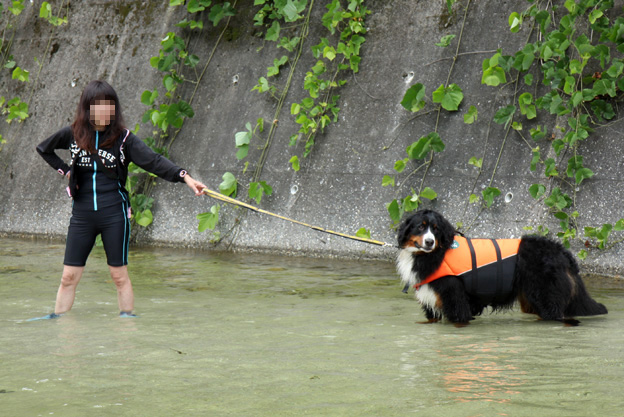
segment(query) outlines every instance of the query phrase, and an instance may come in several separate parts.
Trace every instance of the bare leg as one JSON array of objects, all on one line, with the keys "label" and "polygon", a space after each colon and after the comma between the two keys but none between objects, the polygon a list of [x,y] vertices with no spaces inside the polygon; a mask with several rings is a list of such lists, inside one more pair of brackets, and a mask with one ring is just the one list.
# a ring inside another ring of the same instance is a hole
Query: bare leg
[{"label": "bare leg", "polygon": [[134,298],[132,286],[128,273],[127,266],[117,267],[109,266],[111,277],[117,288],[118,299],[118,303],[120,311],[130,313],[134,307]]},{"label": "bare leg", "polygon": [[57,294],[55,308],[55,314],[63,314],[71,309],[75,298],[76,290],[78,284],[82,276],[84,269],[84,267],[69,266],[65,265],[63,271],[61,282]]}]

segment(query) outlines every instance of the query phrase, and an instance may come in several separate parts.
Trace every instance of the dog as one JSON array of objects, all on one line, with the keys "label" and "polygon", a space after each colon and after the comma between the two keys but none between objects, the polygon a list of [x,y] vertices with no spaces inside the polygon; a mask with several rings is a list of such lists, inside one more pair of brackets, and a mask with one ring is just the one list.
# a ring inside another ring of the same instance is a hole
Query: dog
[{"label": "dog", "polygon": [[415,296],[422,306],[428,323],[438,322],[444,318],[459,327],[465,326],[489,306],[494,311],[509,310],[518,302],[522,312],[536,315],[543,320],[555,320],[573,327],[581,323],[573,317],[607,314],[607,308],[591,298],[579,274],[579,267],[573,255],[559,243],[544,237],[527,235],[519,239],[466,239],[440,214],[431,210],[420,210],[403,221],[399,227],[398,238],[399,251],[396,263],[397,269],[405,288],[416,287]]}]

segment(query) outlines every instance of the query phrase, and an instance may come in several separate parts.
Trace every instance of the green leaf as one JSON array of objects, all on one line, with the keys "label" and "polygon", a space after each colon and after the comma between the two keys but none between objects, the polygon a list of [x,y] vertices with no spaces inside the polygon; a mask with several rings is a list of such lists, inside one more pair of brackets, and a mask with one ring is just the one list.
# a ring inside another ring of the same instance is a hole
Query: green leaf
[{"label": "green leaf", "polygon": [[402,211],[397,200],[395,199],[390,203],[388,204],[387,209],[391,219],[396,223],[400,222],[402,215]]},{"label": "green leaf", "polygon": [[459,0],[446,0],[447,8],[449,14],[453,13],[452,12],[452,6]]},{"label": "green leaf", "polygon": [[506,83],[506,78],[504,70],[500,67],[492,67],[494,68],[489,68],[484,71],[482,77],[482,84],[485,84],[489,86],[497,86],[502,83]]},{"label": "green leaf", "polygon": [[151,211],[152,210],[147,209],[143,211],[138,211],[135,215],[135,222],[141,226],[146,227],[150,225],[153,221],[153,215]]},{"label": "green leaf", "polygon": [[353,72],[356,73],[359,71],[359,64],[361,61],[361,57],[356,55],[354,55],[349,58],[349,60],[350,66]]},{"label": "green leaf", "polygon": [[12,73],[12,79],[17,79],[20,81],[24,82],[28,82],[29,80],[29,71],[23,69],[19,67],[16,67]]},{"label": "green leaf", "polygon": [[526,92],[520,95],[518,100],[520,109],[522,115],[526,115],[529,120],[534,118],[537,116],[535,104],[534,106],[533,101],[533,97],[531,93]]},{"label": "green leaf", "polygon": [[328,60],[332,61],[334,60],[336,56],[336,52],[335,48],[331,46],[328,46],[324,48],[323,53],[323,57],[328,59]]},{"label": "green leaf", "polygon": [[541,129],[543,128],[539,125],[537,125],[536,128],[531,128],[530,131],[531,137],[536,141],[540,140],[546,136],[546,132]]},{"label": "green leaf", "polygon": [[191,54],[187,56],[184,61],[185,65],[190,66],[188,67],[194,68],[196,67],[200,60],[198,56],[194,54]]},{"label": "green leaf", "polygon": [[370,230],[364,228],[360,228],[356,233],[356,237],[364,238],[367,239],[371,239],[371,234]]},{"label": "green leaf", "polygon": [[616,91],[616,87],[614,81],[610,80],[601,79],[596,81],[593,85],[593,90],[596,96],[603,95],[609,95],[610,97],[614,97],[617,95]]},{"label": "green leaf", "polygon": [[158,92],[155,88],[153,91],[145,90],[141,96],[141,101],[144,105],[148,106],[152,106],[154,102],[158,96]]},{"label": "green leaf", "polygon": [[290,164],[291,162],[291,165],[294,171],[298,172],[300,169],[300,164],[298,156],[294,155],[296,156],[291,157],[289,161]]},{"label": "green leaf", "polygon": [[409,195],[404,198],[402,203],[402,207],[405,213],[406,212],[410,212],[418,209],[420,202],[419,196],[414,193],[413,195]]},{"label": "green leaf", "polygon": [[[21,14],[25,7],[23,3],[23,0],[13,0],[12,2],[12,6],[8,6],[7,8],[13,15],[17,16]],[[2,6],[0,3],[0,13],[2,10]]]},{"label": "green leaf", "polygon": [[533,198],[537,200],[538,199],[545,195],[546,189],[545,185],[539,184],[534,184],[530,186],[529,190],[530,194]]},{"label": "green leaf", "polygon": [[194,111],[190,105],[186,102],[181,100],[178,104],[178,111],[184,116],[189,118],[193,118],[194,116]]},{"label": "green leaf", "polygon": [[604,119],[609,120],[615,117],[615,112],[611,104],[603,100],[593,100],[590,106],[592,110],[601,122]]},{"label": "green leaf", "polygon": [[423,99],[425,95],[425,87],[422,83],[417,83],[408,89],[405,94],[402,101],[401,100],[401,105],[409,111],[416,112],[420,110],[424,107],[426,103]]},{"label": "green leaf", "polygon": [[199,220],[198,229],[199,232],[202,232],[208,229],[214,230],[218,222],[219,218],[220,205],[213,205],[209,212],[197,214],[196,218]]},{"label": "green leaf", "polygon": [[275,76],[275,75],[279,74],[280,70],[280,67],[284,65],[288,60],[288,56],[283,56],[279,59],[274,59],[274,64],[273,66],[268,68],[267,77]]},{"label": "green leaf", "polygon": [[[201,2],[198,0],[188,0],[187,7],[187,11],[192,14],[202,11],[206,9],[206,7],[210,5],[210,1],[209,1],[207,6],[203,4],[205,2]],[[182,4],[184,3],[183,1]]]},{"label": "green leaf", "polygon": [[245,158],[248,154],[249,146],[247,145],[241,145],[238,149],[236,153],[236,158],[239,160],[241,160]]},{"label": "green leaf", "polygon": [[486,189],[482,191],[482,195],[485,203],[489,209],[492,205],[495,197],[496,197],[501,194],[501,192],[498,188],[494,187],[487,187]]},{"label": "green leaf", "polygon": [[407,158],[402,160],[397,160],[394,165],[394,169],[399,173],[403,172],[407,164],[408,160]]},{"label": "green leaf", "polygon": [[293,22],[304,17],[299,14],[300,10],[292,0],[287,0],[285,5],[280,11],[284,16],[286,22]]},{"label": "green leaf", "polygon": [[560,187],[555,187],[552,191],[549,197],[545,200],[545,204],[551,208],[555,208],[559,210],[562,210],[570,205],[572,201],[570,197],[566,194],[561,192]]},{"label": "green leaf", "polygon": [[477,109],[475,106],[471,105],[469,108],[467,113],[463,116],[464,118],[464,123],[466,124],[470,124],[474,123],[477,119],[478,113]]},{"label": "green leaf", "polygon": [[390,186],[395,186],[395,178],[394,176],[384,175],[384,176],[382,180],[382,185],[383,187]]},{"label": "green leaf", "polygon": [[216,27],[221,19],[228,16],[234,16],[236,13],[235,9],[231,6],[229,2],[225,2],[222,4],[215,4],[211,9],[209,16],[209,20],[212,21],[214,26]]},{"label": "green leaf", "polygon": [[513,33],[517,33],[520,29],[522,22],[522,16],[516,12],[514,12],[509,16],[508,21],[510,27],[510,31]]},{"label": "green leaf", "polygon": [[6,104],[9,108],[9,113],[7,117],[6,116],[6,120],[9,124],[13,119],[18,119],[18,122],[22,122],[24,120],[29,117],[28,112],[29,107],[27,102],[21,102],[20,98],[15,97],[15,98],[11,100]]},{"label": "green leaf", "polygon": [[590,169],[586,168],[582,168],[578,170],[577,170],[575,174],[575,181],[577,185],[582,183],[583,180],[593,177],[594,173]]},{"label": "green leaf", "polygon": [[612,65],[607,71],[607,75],[612,78],[614,79],[618,77],[624,70],[624,64],[620,61],[614,61]]},{"label": "green leaf", "polygon": [[255,199],[258,205],[261,201],[262,197],[265,195],[270,196],[273,191],[271,187],[264,181],[258,182],[252,182],[249,187],[248,194],[250,198]]},{"label": "green leaf", "polygon": [[166,75],[163,79],[163,84],[167,91],[172,91],[177,86],[175,80],[172,76],[168,75]]},{"label": "green leaf", "polygon": [[440,39],[440,42],[435,44],[436,46],[443,47],[448,47],[453,39],[457,36],[453,34],[452,35],[448,35],[444,36]]},{"label": "green leaf", "polygon": [[424,187],[426,188],[420,193],[419,197],[429,199],[427,200],[432,200],[436,199],[438,195],[437,194],[434,190],[428,187]]},{"label": "green leaf", "polygon": [[219,186],[219,189],[221,193],[227,196],[236,196],[237,188],[238,183],[234,175],[230,172],[226,172],[222,177],[223,180]]},{"label": "green leaf", "polygon": [[252,136],[252,132],[250,131],[241,131],[243,132],[238,132],[235,134],[235,138],[236,146],[239,147],[243,145],[248,145],[250,142]]},{"label": "green leaf", "polygon": [[452,84],[447,87],[441,85],[438,89],[433,92],[432,99],[433,103],[440,103],[443,108],[448,111],[457,111],[459,106],[463,99],[463,93],[461,88],[456,84]]},{"label": "green leaf", "polygon": [[589,22],[592,24],[594,24],[599,18],[603,16],[603,11],[598,9],[595,9],[591,11],[588,17]]},{"label": "green leaf", "polygon": [[252,138],[253,132],[251,131],[251,127],[249,123],[247,125],[248,130],[246,131],[237,132],[235,135],[235,143],[238,150],[236,154],[237,159],[240,160],[244,159],[248,155],[249,144]]},{"label": "green leaf", "polygon": [[478,158],[475,157],[471,157],[469,161],[469,164],[474,166],[480,169],[481,167],[482,169],[483,158],[476,159]]},{"label": "green leaf", "polygon": [[549,177],[555,177],[559,175],[559,174],[556,168],[556,162],[553,158],[549,158],[544,162],[545,166],[545,175]]},{"label": "green leaf", "polygon": [[285,49],[290,52],[293,52],[295,48],[299,42],[301,38],[299,37],[294,37],[290,39],[286,37],[282,37],[279,42],[278,47],[281,47]]},{"label": "green leaf", "polygon": [[276,41],[279,39],[280,29],[280,25],[278,21],[274,20],[271,26],[267,31],[266,36],[265,34],[265,39],[271,41]]},{"label": "green leaf", "polygon": [[[48,2],[44,1],[41,5],[39,15],[39,17],[46,19],[48,19],[52,14],[52,8],[50,4]],[[19,3],[15,1],[13,1],[13,5],[15,8],[15,3]],[[23,10],[23,5],[22,8]]]},{"label": "green leaf", "polygon": [[537,165],[539,162],[541,158],[540,149],[539,147],[532,149],[532,159],[530,165],[530,170],[532,171],[536,171],[537,167]]},{"label": "green leaf", "polygon": [[498,65],[501,58],[502,58],[500,53],[496,53],[492,58],[487,58],[483,60],[482,67],[483,72],[482,77],[482,83],[491,86],[497,86],[502,83],[506,83],[506,77],[504,69]]},{"label": "green leaf", "polygon": [[433,132],[425,136],[421,137],[417,142],[415,142],[406,149],[408,156],[412,159],[422,159],[426,157],[430,151],[439,152],[444,151],[445,145],[441,139],[437,132]]},{"label": "green leaf", "polygon": [[516,107],[513,105],[512,105],[499,109],[496,113],[494,117],[494,121],[499,124],[504,124],[506,128],[512,120],[516,110]]}]

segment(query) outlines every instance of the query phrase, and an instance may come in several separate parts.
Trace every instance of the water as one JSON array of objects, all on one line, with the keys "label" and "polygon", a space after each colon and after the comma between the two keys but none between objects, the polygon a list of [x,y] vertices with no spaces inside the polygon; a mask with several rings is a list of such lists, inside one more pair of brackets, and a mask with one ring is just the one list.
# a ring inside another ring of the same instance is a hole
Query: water
[{"label": "water", "polygon": [[134,284],[138,319],[118,319],[116,292],[108,274],[103,251],[97,248],[90,258],[71,312],[54,321],[25,321],[51,312],[62,269],[63,244],[2,238],[0,242],[0,416],[372,416],[624,416],[622,389],[624,372],[624,281],[594,278],[586,281],[593,296],[611,310],[607,316],[581,319],[580,327],[568,328],[517,312],[482,316],[464,329],[445,324],[418,325],[424,318],[416,301],[403,294],[392,264],[316,260],[139,248],[131,249],[130,272]]}]

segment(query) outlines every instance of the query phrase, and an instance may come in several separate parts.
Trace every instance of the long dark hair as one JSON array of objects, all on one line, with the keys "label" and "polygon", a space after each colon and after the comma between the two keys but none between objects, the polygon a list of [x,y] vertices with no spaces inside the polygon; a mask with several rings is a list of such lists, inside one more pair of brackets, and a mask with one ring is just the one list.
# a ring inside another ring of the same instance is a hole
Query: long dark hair
[{"label": "long dark hair", "polygon": [[105,81],[96,80],[90,82],[83,91],[77,109],[75,119],[72,125],[72,129],[75,141],[80,149],[86,150],[92,153],[96,153],[94,135],[95,129],[90,116],[90,107],[97,100],[103,99],[113,101],[115,108],[115,113],[114,117],[103,133],[106,139],[100,146],[105,148],[111,146],[117,139],[125,128],[121,107],[117,94],[113,88]]}]

